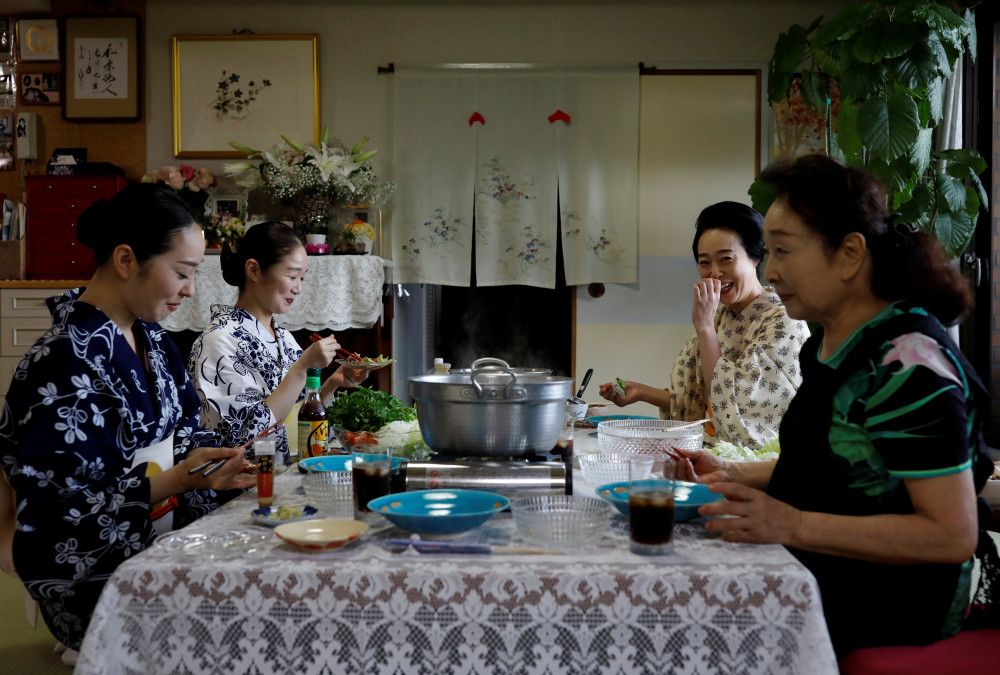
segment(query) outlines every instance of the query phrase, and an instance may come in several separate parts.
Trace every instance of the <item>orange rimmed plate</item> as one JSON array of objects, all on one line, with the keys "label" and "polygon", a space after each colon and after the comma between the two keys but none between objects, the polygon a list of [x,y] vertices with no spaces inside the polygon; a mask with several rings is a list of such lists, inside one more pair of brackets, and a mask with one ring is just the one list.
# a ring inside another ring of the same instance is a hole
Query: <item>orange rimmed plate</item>
[{"label": "orange rimmed plate", "polygon": [[370,527],[364,522],[348,519],[314,519],[283,524],[276,527],[274,531],[277,536],[290,545],[303,550],[313,552],[334,550],[352,542],[366,533]]}]

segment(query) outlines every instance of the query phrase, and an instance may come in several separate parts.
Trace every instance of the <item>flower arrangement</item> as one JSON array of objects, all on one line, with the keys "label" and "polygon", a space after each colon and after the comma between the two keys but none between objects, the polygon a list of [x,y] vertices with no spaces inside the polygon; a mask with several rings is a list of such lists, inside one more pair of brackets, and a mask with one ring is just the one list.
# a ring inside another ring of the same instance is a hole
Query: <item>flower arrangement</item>
[{"label": "flower arrangement", "polygon": [[319,144],[302,145],[285,136],[269,150],[257,150],[237,142],[230,142],[231,146],[247,155],[249,160],[261,160],[259,164],[248,161],[229,163],[224,166],[227,175],[236,178],[239,184],[250,189],[261,189],[273,199],[279,201],[305,194],[330,197],[334,202],[345,204],[364,204],[379,206],[385,203],[395,189],[395,182],[379,182],[369,162],[378,150],[363,151],[369,139],[364,137],[350,150],[340,140],[329,138],[328,128],[324,127]]},{"label": "flower arrangement", "polygon": [[207,248],[221,248],[225,243],[230,242],[237,244],[245,232],[245,223],[240,217],[218,214],[214,214],[204,228],[205,239]]},{"label": "flower arrangement", "polygon": [[370,241],[374,241],[375,237],[375,230],[370,224],[362,220],[353,220],[343,227],[340,233],[341,238],[347,243],[352,243]]},{"label": "flower arrangement", "polygon": [[183,164],[179,166],[166,166],[142,176],[141,182],[148,183],[163,183],[177,192],[179,197],[184,200],[200,220],[203,225],[207,225],[211,217],[207,204],[209,195],[208,190],[217,184],[217,177],[211,171],[204,167],[196,169],[189,165]]},{"label": "flower arrangement", "polygon": [[162,182],[175,190],[188,190],[192,192],[198,192],[206,190],[217,185],[217,178],[211,171],[204,167],[196,169],[188,165],[183,164],[179,166],[167,166],[142,176],[141,182],[148,183]]}]

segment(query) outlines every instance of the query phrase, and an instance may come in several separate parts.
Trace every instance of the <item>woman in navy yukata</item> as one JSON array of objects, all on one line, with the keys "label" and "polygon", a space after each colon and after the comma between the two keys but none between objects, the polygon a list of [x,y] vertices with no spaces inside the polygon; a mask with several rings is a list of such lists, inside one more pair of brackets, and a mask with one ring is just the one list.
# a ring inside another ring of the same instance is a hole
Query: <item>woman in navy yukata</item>
[{"label": "woman in navy yukata", "polygon": [[[150,546],[159,534],[184,526],[251,485],[255,478],[241,474],[243,448],[219,447],[220,437],[199,427],[199,400],[178,351],[158,323],[194,293],[194,274],[203,257],[205,245],[201,225],[175,193],[162,185],[135,184],[87,209],[78,219],[77,240],[94,251],[97,269],[88,286],[48,300],[54,325],[31,347],[15,371],[0,419],[0,459],[16,498],[16,528],[13,539],[13,564],[54,636],[71,650],[78,650],[102,588],[119,564]],[[208,477],[188,471],[211,459],[234,458]]]}]

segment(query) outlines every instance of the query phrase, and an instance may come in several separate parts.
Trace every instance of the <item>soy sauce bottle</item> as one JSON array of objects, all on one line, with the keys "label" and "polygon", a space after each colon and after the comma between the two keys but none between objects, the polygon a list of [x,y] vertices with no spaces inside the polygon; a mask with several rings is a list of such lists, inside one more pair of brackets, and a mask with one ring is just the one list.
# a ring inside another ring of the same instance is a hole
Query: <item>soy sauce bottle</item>
[{"label": "soy sauce bottle", "polygon": [[320,389],[320,368],[308,368],[307,374],[305,399],[298,412],[298,449],[300,458],[306,458],[326,455],[328,451],[328,433],[329,429],[326,410],[323,404]]}]

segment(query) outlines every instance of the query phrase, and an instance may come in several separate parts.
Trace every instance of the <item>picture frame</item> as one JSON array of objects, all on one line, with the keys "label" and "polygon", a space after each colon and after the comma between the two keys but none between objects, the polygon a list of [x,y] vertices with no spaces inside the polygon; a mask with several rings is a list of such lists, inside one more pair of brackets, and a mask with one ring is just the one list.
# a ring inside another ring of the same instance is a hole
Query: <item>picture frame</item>
[{"label": "picture frame", "polygon": [[174,158],[241,158],[246,156],[229,145],[233,141],[255,148],[267,148],[277,143],[282,135],[303,143],[318,142],[320,131],[320,111],[318,57],[318,35],[281,35],[236,34],[232,35],[179,35],[173,37],[172,62]]},{"label": "picture frame", "polygon": [[247,208],[247,196],[244,194],[237,194],[213,194],[210,198],[210,211],[212,216],[224,216],[228,218],[235,217],[243,218]]},{"label": "picture frame", "polygon": [[61,101],[61,88],[60,84],[61,74],[56,72],[47,72],[45,73],[21,73],[16,76],[19,83],[21,105],[59,105]]},{"label": "picture frame", "polygon": [[141,119],[142,83],[139,20],[138,16],[90,17],[75,16],[64,19],[64,32],[66,57],[63,117],[68,120],[81,121],[133,121]]},{"label": "picture frame", "polygon": [[17,19],[17,31],[20,61],[59,61],[59,33],[57,19]]},{"label": "picture frame", "polygon": [[5,16],[0,18],[0,59],[6,60],[12,54],[13,42],[13,33],[11,29],[13,22],[12,18]]}]

